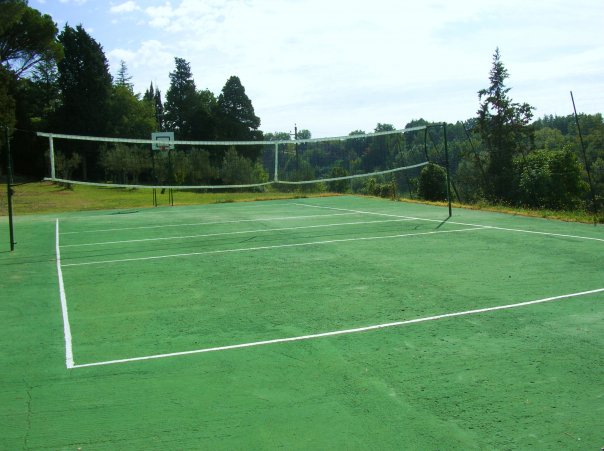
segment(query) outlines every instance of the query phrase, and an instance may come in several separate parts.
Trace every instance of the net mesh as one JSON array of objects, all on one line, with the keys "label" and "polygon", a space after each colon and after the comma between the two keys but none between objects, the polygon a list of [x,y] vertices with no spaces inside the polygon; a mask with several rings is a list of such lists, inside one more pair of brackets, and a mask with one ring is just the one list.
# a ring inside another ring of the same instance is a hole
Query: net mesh
[{"label": "net mesh", "polygon": [[40,133],[49,140],[50,175],[47,180],[64,183],[129,188],[150,188],[190,190],[215,190],[228,189],[251,190],[356,192],[384,195],[374,192],[387,190],[412,197],[419,172],[429,159],[423,137],[426,126],[366,134],[354,134],[339,137],[272,141],[173,141],[172,146],[152,151],[153,140],[108,138]]}]

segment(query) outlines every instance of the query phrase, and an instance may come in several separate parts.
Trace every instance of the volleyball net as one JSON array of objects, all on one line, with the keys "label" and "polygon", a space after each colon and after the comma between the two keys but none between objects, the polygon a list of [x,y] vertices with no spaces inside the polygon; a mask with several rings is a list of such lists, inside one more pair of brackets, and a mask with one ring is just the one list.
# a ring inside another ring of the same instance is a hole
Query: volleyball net
[{"label": "volleyball net", "polygon": [[125,188],[195,190],[258,190],[347,192],[385,195],[384,191],[392,191],[392,195],[413,195],[420,170],[432,160],[426,141],[427,126],[335,137],[292,140],[256,141],[185,141],[173,140],[109,138],[45,133],[38,133],[38,137],[47,137],[50,173],[46,180],[62,183]]}]

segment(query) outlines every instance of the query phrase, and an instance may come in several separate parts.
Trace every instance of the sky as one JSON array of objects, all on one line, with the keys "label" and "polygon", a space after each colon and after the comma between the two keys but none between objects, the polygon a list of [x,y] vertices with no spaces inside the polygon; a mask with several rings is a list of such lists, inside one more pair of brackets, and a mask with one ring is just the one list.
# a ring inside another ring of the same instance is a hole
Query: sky
[{"label": "sky", "polygon": [[474,117],[479,107],[478,90],[488,87],[494,50],[499,47],[501,59],[509,73],[509,96],[516,102],[535,106],[535,116],[572,114],[571,90],[574,95],[578,111],[590,114],[604,112],[604,0],[596,0],[390,0],[116,0],[29,0],[29,5],[52,17],[59,27],[82,25],[103,48],[114,77],[124,60],[136,93],[143,93],[152,82],[165,95],[169,87],[169,74],[175,69],[175,56],[189,61],[197,89],[208,89],[218,96],[230,75],[239,76],[265,132],[293,132],[295,127],[310,130],[313,137],[341,136],[358,129],[371,133],[379,122],[402,128],[413,119],[454,122]]}]

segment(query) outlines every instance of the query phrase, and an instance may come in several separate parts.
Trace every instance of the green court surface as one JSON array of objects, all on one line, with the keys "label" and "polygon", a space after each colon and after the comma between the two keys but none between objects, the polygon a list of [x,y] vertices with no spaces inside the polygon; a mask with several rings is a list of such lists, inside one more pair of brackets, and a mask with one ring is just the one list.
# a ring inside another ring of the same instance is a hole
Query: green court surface
[{"label": "green court surface", "polygon": [[449,219],[447,208],[344,196],[150,209],[87,212],[16,218],[16,251],[0,242],[0,321],[2,344],[0,351],[0,449],[381,449],[600,449],[604,444],[604,231],[603,227],[457,209]]}]

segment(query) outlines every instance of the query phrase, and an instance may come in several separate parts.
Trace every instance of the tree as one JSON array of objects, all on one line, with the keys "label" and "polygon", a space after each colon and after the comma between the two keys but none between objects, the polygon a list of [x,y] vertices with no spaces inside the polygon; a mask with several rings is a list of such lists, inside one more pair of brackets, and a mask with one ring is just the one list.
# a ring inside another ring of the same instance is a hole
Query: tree
[{"label": "tree", "polygon": [[214,94],[207,89],[197,92],[196,116],[193,130],[196,137],[201,140],[210,140],[215,138],[215,130],[216,124],[213,112],[217,109],[217,100]]},{"label": "tree", "polygon": [[[333,192],[344,193],[350,186],[350,180],[346,179],[341,180],[335,180],[328,182],[329,191]],[[334,166],[331,170],[329,177],[334,178],[346,177],[349,175],[348,171],[340,166]]]},{"label": "tree", "polygon": [[55,24],[49,15],[43,15],[37,10],[29,7],[26,0],[4,0],[1,5],[0,14],[0,62],[18,78],[26,73],[42,60],[59,60],[62,56],[62,48],[55,38],[58,31]]},{"label": "tree", "polygon": [[15,100],[11,93],[11,86],[14,81],[12,74],[4,67],[0,65],[0,123],[7,125],[12,128],[15,122]]},{"label": "tree", "polygon": [[48,60],[44,60],[37,64],[31,76],[31,80],[35,88],[36,96],[39,102],[37,111],[34,111],[32,115],[39,118],[42,122],[48,120],[49,116],[57,110],[60,104],[60,93],[58,80],[59,76],[56,61]]},{"label": "tree", "polygon": [[305,129],[300,129],[302,130],[298,130],[297,137],[297,139],[301,140],[304,139],[311,139],[312,135],[310,131],[311,130]]},{"label": "tree", "polygon": [[124,87],[133,92],[133,84],[130,82],[132,78],[128,73],[127,67],[125,61],[121,60],[120,63],[120,67],[118,71],[115,83],[117,87],[118,86]]},{"label": "tree", "polygon": [[225,154],[220,172],[221,179],[225,185],[247,184],[262,183],[268,181],[268,176],[259,163],[254,163],[249,159],[239,154],[234,147],[230,147]]},{"label": "tree", "polygon": [[[213,124],[211,111],[214,107],[215,100],[213,94],[206,90],[197,92],[189,64],[186,60],[176,57],[175,62],[176,68],[170,75],[170,86],[166,94],[166,101],[164,107],[164,127],[178,134],[178,139],[184,140],[191,139],[210,139],[213,135]],[[158,105],[159,91],[156,91],[156,105]],[[157,106],[156,111],[160,111]]]},{"label": "tree", "polygon": [[[97,42],[79,25],[74,29],[67,24],[59,36],[59,40],[64,48],[64,57],[58,64],[59,77],[58,81],[61,93],[61,106],[55,116],[55,128],[65,133],[83,135],[104,136],[110,133],[110,105],[112,89],[112,78],[109,72],[109,66],[101,45]],[[101,169],[97,166],[99,155],[99,149],[97,145],[90,143],[78,143],[76,148],[72,146],[66,153],[81,152],[81,161],[82,177],[86,180],[89,174],[98,174]]]},{"label": "tree", "polygon": [[112,78],[109,72],[109,66],[101,46],[79,25],[74,29],[67,24],[58,38],[65,48],[65,58],[59,62],[59,83],[62,99],[62,106],[59,120],[62,130],[69,133],[101,136],[106,134],[109,120],[108,110],[112,87]]},{"label": "tree", "polygon": [[237,76],[231,76],[227,81],[218,98],[217,105],[219,113],[219,120],[218,131],[221,139],[244,140],[253,140],[261,138],[261,132],[257,131],[260,125],[260,118],[256,116],[251,101],[245,92],[245,89]]},{"label": "tree", "polygon": [[149,88],[145,92],[143,96],[143,101],[149,103],[152,107],[154,112],[155,122],[155,129],[159,131],[164,131],[164,108],[161,95],[161,91],[157,88],[154,88],[152,81]]},{"label": "tree", "polygon": [[[62,47],[57,41],[56,36],[58,31],[51,17],[29,7],[26,0],[3,0],[0,4],[0,123],[11,128],[17,126],[22,129],[31,130],[30,119],[34,111],[40,110],[40,100],[31,95],[34,86],[26,79],[32,68],[41,62],[53,62],[62,58]],[[13,153],[15,169],[21,170],[33,166],[38,166],[39,159],[31,160],[36,150],[29,137],[25,142],[13,141]],[[27,160],[31,163],[22,166],[22,162]],[[28,103],[33,99],[35,104]]]},{"label": "tree", "polygon": [[490,73],[490,87],[478,91],[480,105],[477,122],[475,129],[480,136],[489,153],[489,163],[486,171],[489,177],[489,184],[486,188],[488,194],[494,201],[513,201],[514,186],[513,188],[514,173],[513,163],[514,157],[527,149],[531,139],[532,129],[528,125],[532,118],[533,107],[526,103],[514,103],[508,95],[510,88],[505,87],[505,82],[509,74],[502,62],[498,47],[493,56],[493,63]]},{"label": "tree", "polygon": [[[363,169],[367,172],[371,172],[377,170],[385,169],[389,160],[394,155],[389,155],[388,150],[391,136],[377,136],[367,140],[364,148],[361,162]],[[394,131],[395,127],[391,124],[382,123],[378,123],[374,130],[375,133]]]},{"label": "tree", "polygon": [[577,206],[578,202],[587,191],[587,184],[581,180],[582,169],[575,154],[567,150],[548,150],[544,149],[532,152],[525,158],[516,158],[514,162],[515,170],[518,180],[518,201],[524,206],[540,208],[561,209],[571,209]]},{"label": "tree", "polygon": [[432,163],[430,163],[422,168],[419,178],[419,196],[425,200],[436,201],[440,201],[445,200],[447,196],[446,189],[446,171],[442,167]]},{"label": "tree", "polygon": [[161,91],[157,88],[156,88],[154,96],[153,95],[153,100],[155,108],[155,115],[157,127],[158,130],[163,131],[165,126],[164,112],[164,108],[161,95]]},{"label": "tree", "polygon": [[149,137],[156,128],[155,114],[154,105],[147,101],[139,99],[139,95],[135,95],[129,87],[124,85],[117,85],[113,87],[110,104],[109,113],[111,119],[109,133],[117,137],[134,138]]},{"label": "tree", "polygon": [[171,130],[178,134],[178,139],[188,139],[192,138],[192,124],[196,101],[196,89],[189,64],[185,59],[175,57],[175,70],[170,73],[170,86],[166,94],[165,111],[165,120],[167,129]]}]

